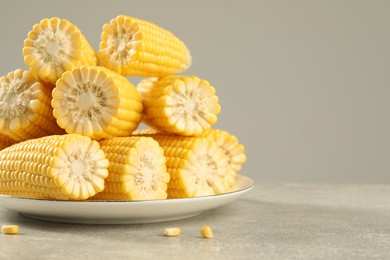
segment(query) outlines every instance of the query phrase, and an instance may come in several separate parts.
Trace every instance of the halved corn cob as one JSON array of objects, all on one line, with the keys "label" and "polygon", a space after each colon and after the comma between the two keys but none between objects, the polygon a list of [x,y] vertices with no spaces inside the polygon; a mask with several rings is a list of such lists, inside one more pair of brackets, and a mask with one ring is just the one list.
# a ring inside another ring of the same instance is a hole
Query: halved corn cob
[{"label": "halved corn cob", "polygon": [[135,130],[142,119],[142,105],[141,98],[136,88],[124,77],[120,75],[102,67],[90,66],[82,66],[66,72],[63,75],[57,82],[56,86],[53,91],[53,97],[52,104],[54,116],[57,120],[58,125],[65,129],[69,133],[76,133],[88,136],[94,139],[110,138],[118,136],[128,136]]},{"label": "halved corn cob", "polygon": [[218,129],[209,129],[204,132],[201,136],[213,141],[224,151],[228,158],[229,168],[226,180],[227,180],[228,184],[230,187],[234,185],[236,181],[237,174],[241,169],[242,166],[246,161],[245,149],[243,145],[239,143],[239,141],[236,136],[233,135],[226,131]]},{"label": "halved corn cob", "polygon": [[0,193],[10,195],[32,198],[67,200],[71,199],[76,200],[83,200],[93,196],[104,189],[104,180],[108,174],[108,167],[109,163],[105,156],[104,152],[100,149],[99,144],[88,137],[73,135],[57,135],[34,139],[19,143],[4,149],[0,153]]},{"label": "halved corn cob", "polygon": [[187,136],[198,136],[205,130],[210,128],[212,124],[216,123],[218,115],[221,109],[218,102],[218,98],[215,93],[215,88],[210,85],[208,81],[199,78],[194,76],[168,76],[158,79],[154,78],[141,81],[138,88],[143,100],[144,110],[144,122],[152,127],[162,131]]},{"label": "halved corn cob", "polygon": [[97,59],[96,54],[92,47],[87,41],[85,37],[77,27],[66,19],[61,19],[57,17],[50,18],[45,18],[39,23],[34,25],[32,30],[28,34],[27,38],[24,43],[23,54],[26,65],[44,81],[54,84],[59,77],[66,71],[70,70],[76,66],[87,65],[97,65]]},{"label": "halved corn cob", "polygon": [[194,197],[218,194],[225,192],[229,187],[225,186],[227,176],[226,176],[229,165],[227,157],[221,149],[217,146],[215,142],[211,141],[206,138],[187,137],[168,134],[146,134],[142,136],[147,136],[151,137],[157,141],[163,149],[166,160],[167,170],[171,177],[168,187],[168,198],[181,198]]},{"label": "halved corn cob", "polygon": [[120,74],[127,76],[144,76],[148,77],[169,75],[182,72],[188,69],[192,62],[190,53],[184,43],[169,31],[165,30],[150,22],[128,16],[120,15],[110,21],[110,23],[103,26],[103,31],[98,55],[103,65],[108,68]]},{"label": "halved corn cob", "polygon": [[166,169],[164,153],[162,149],[156,141],[149,137],[143,137],[133,136],[131,137],[120,137],[99,141],[100,145],[110,163],[108,170],[109,174],[106,180],[106,186],[104,190],[91,199],[104,200],[136,200],[167,199],[167,185],[170,179]]},{"label": "halved corn cob", "polygon": [[16,142],[12,139],[4,135],[3,136],[0,132],[0,150],[1,150],[15,143]]},{"label": "halved corn cob", "polygon": [[51,99],[51,89],[38,80],[37,76],[33,72],[17,69],[0,78],[0,133],[18,142],[34,138],[55,134],[63,134],[64,132],[56,123],[52,113],[52,109],[50,105]]}]

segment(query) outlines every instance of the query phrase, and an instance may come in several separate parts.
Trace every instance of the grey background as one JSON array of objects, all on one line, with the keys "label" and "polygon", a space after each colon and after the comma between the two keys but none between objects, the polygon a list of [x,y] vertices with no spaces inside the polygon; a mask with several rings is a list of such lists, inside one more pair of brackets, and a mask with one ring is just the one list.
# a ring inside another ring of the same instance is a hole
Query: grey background
[{"label": "grey background", "polygon": [[[78,26],[95,49],[98,47],[102,25],[118,14],[125,14],[151,21],[175,33],[188,45],[193,57],[193,66],[185,73],[197,75],[208,80],[216,87],[222,108],[217,126],[236,134],[247,149],[248,160],[241,173],[261,182],[295,181],[300,182],[369,182],[373,183],[390,182],[390,119],[389,115],[390,107],[390,29],[390,1],[327,0],[321,1],[233,1],[229,0],[199,1],[100,1],[24,1],[0,1],[0,30],[1,34],[0,63],[0,74],[4,75],[14,69],[25,68],[21,51],[28,31],[43,18],[56,16],[68,19]],[[136,84],[140,78],[130,79]]]}]

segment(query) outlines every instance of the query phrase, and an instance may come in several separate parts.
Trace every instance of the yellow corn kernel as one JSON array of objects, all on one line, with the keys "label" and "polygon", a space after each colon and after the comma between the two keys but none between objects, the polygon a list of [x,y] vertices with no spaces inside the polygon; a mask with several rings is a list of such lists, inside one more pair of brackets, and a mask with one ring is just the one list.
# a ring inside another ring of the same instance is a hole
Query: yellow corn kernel
[{"label": "yellow corn kernel", "polygon": [[164,76],[182,72],[188,69],[192,62],[190,53],[184,43],[169,31],[165,30],[150,22],[127,16],[120,15],[110,21],[110,23],[103,26],[103,32],[101,36],[100,48],[98,54],[101,61],[104,66],[116,72],[125,76],[143,76],[147,77],[160,76]]},{"label": "yellow corn kernel", "polygon": [[170,228],[165,228],[164,233],[165,236],[171,237],[175,237],[180,235],[180,229],[176,227],[172,227]]},{"label": "yellow corn kernel", "polygon": [[24,43],[23,53],[25,63],[31,70],[37,74],[39,78],[46,82],[50,82],[54,85],[57,80],[66,71],[68,71],[77,66],[86,65],[97,65],[97,59],[96,54],[92,47],[87,41],[85,37],[77,27],[66,19],[61,19],[57,17],[50,18],[45,18],[39,23],[34,25],[32,30],[28,34],[27,38]]},{"label": "yellow corn kernel", "polygon": [[96,141],[93,141],[88,137],[73,134],[71,135],[56,135],[33,139],[19,143],[13,145],[0,151],[0,194],[10,195],[31,198],[66,200],[84,200],[93,196],[104,189],[104,180],[108,174],[108,165],[109,163],[99,145]]},{"label": "yellow corn kernel", "polygon": [[239,143],[239,141],[236,136],[233,135],[226,131],[218,129],[209,129],[204,132],[201,136],[213,141],[221,148],[228,157],[229,167],[227,176],[226,181],[227,181],[226,185],[230,187],[234,185],[236,181],[237,173],[241,170],[242,166],[246,161],[245,149],[243,145]]},{"label": "yellow corn kernel", "polygon": [[52,104],[54,116],[57,120],[58,125],[64,129],[68,133],[75,133],[84,135],[96,140],[121,136],[128,136],[135,130],[142,119],[142,110],[143,108],[141,98],[136,88],[124,77],[120,75],[102,67],[92,66],[82,66],[66,72],[62,76],[57,82],[53,92],[53,97]]},{"label": "yellow corn kernel", "polygon": [[138,85],[138,89],[142,97],[142,101],[144,106],[144,122],[154,128],[165,132],[178,134],[185,136],[198,136],[212,125],[217,122],[217,116],[221,109],[214,88],[207,81],[194,76],[168,76],[158,79],[155,78],[144,80]]},{"label": "yellow corn kernel", "polygon": [[41,82],[33,72],[17,69],[0,78],[0,133],[18,142],[49,135],[65,133],[56,123],[52,113],[52,109],[50,105],[51,99],[51,87]]},{"label": "yellow corn kernel", "polygon": [[203,238],[213,238],[213,235],[211,227],[206,225],[207,226],[203,226],[200,231]]},{"label": "yellow corn kernel", "polygon": [[20,233],[19,232],[19,226],[17,225],[3,225],[1,229],[2,233],[5,234],[12,234],[12,235]]},{"label": "yellow corn kernel", "polygon": [[162,149],[156,141],[149,137],[134,136],[130,137],[118,137],[100,141],[100,145],[110,163],[108,170],[109,174],[105,181],[106,183],[105,189],[92,198],[94,200],[142,200],[163,199],[167,199],[167,187],[170,177],[166,169],[164,153]]},{"label": "yellow corn kernel", "polygon": [[227,170],[229,166],[227,157],[221,149],[214,142],[204,138],[187,137],[161,133],[159,134],[147,134],[142,136],[149,136],[156,140],[163,149],[166,160],[167,170],[171,178],[168,184],[168,198],[186,198],[219,194],[227,191],[228,187],[225,186]]}]

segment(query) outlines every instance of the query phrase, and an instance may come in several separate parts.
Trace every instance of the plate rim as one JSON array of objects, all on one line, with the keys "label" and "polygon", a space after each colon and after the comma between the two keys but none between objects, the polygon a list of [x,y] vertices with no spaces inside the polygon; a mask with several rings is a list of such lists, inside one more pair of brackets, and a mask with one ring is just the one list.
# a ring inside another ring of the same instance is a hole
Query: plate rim
[{"label": "plate rim", "polygon": [[[198,200],[227,196],[233,195],[239,193],[248,191],[252,189],[256,185],[253,179],[247,176],[237,174],[237,179],[240,178],[246,179],[250,184],[244,187],[245,188],[240,188],[236,190],[226,192],[219,194],[208,195],[189,198],[183,198],[161,199],[135,200],[54,200],[35,198],[29,198],[14,196],[12,195],[0,194],[0,200],[4,199],[27,200],[45,202],[57,202],[67,204],[75,203],[80,204],[99,204],[112,203],[116,204],[131,203],[166,203],[183,201]],[[1,203],[0,207],[2,207]]]}]

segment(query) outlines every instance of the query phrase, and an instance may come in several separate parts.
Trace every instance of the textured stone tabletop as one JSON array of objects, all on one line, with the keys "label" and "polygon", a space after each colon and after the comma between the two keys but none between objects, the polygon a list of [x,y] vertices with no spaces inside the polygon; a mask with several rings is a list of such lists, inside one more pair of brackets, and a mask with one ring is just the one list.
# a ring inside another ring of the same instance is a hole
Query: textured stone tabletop
[{"label": "textured stone tabletop", "polygon": [[[29,219],[4,209],[0,208],[0,224],[18,224],[20,228],[20,235],[0,235],[0,259],[143,259],[244,259],[390,259],[390,186],[378,185],[324,185],[302,184],[257,184],[254,189],[239,200],[223,207],[209,211],[190,219],[163,223],[132,225],[82,225],[53,223]],[[198,230],[207,223],[214,229],[214,239],[202,239]],[[161,235],[165,227],[178,226],[182,232],[181,236],[169,238]]]}]

